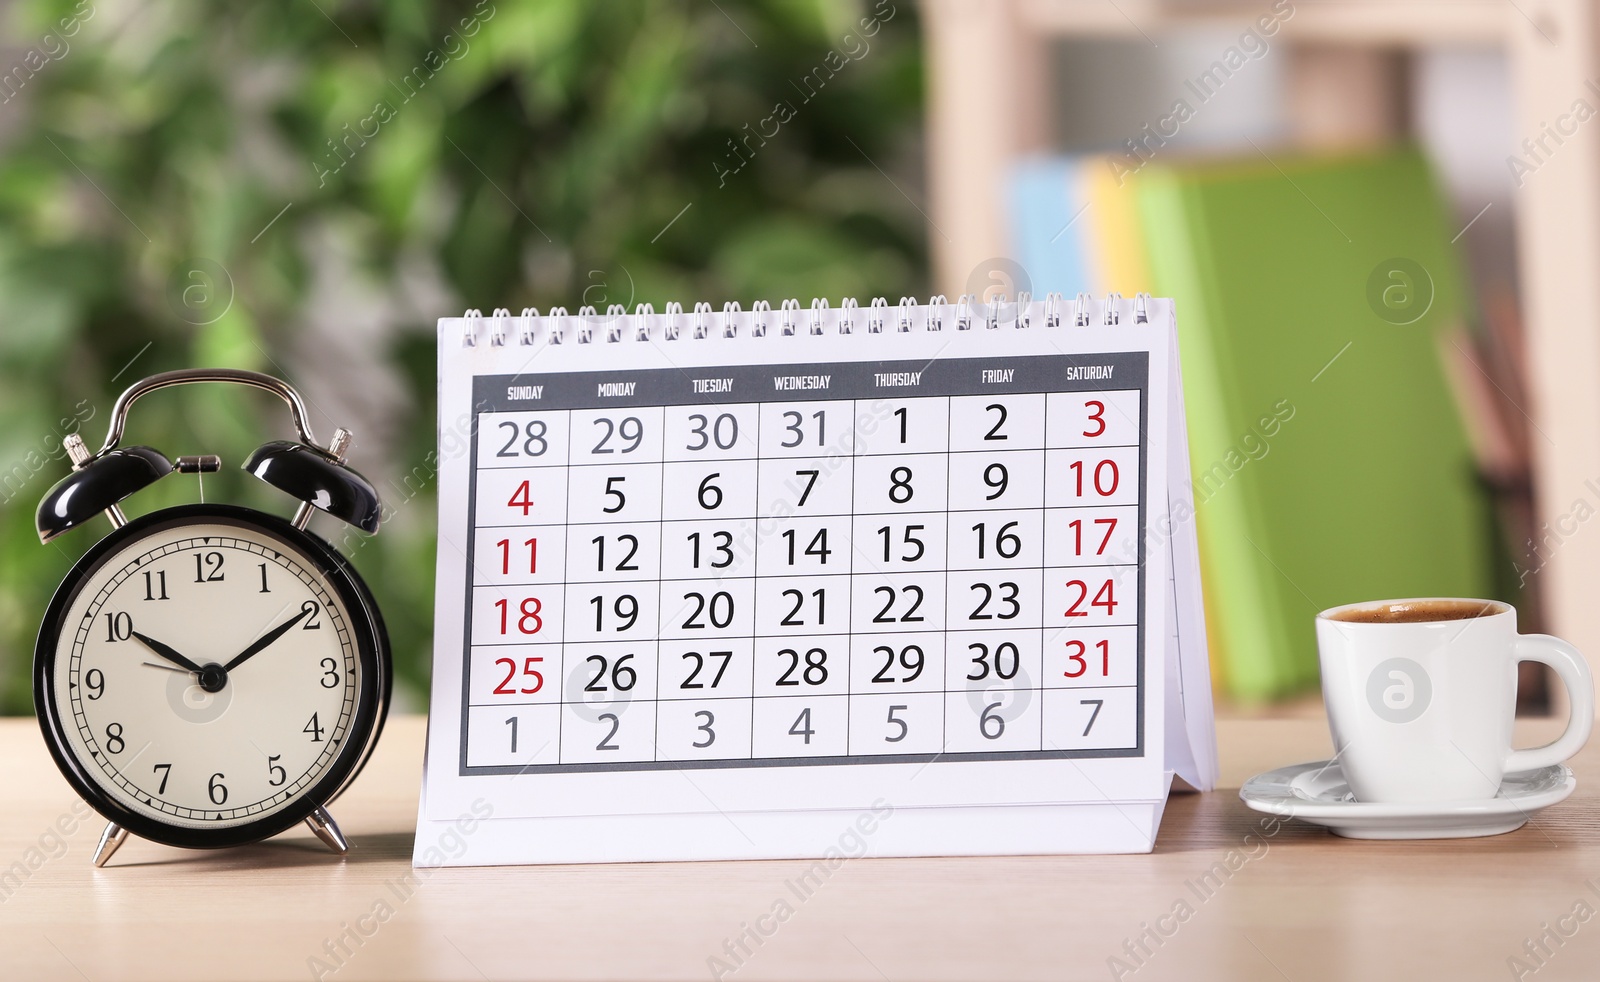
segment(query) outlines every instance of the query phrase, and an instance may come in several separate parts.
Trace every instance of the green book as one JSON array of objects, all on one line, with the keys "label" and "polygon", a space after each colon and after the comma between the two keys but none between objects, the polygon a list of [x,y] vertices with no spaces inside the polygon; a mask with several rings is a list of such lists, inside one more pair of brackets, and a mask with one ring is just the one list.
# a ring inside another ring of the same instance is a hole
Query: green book
[{"label": "green book", "polygon": [[1140,218],[1156,295],[1175,297],[1187,402],[1198,532],[1208,578],[1204,586],[1228,689],[1243,699],[1265,699],[1312,688],[1318,677],[1313,618],[1321,608],[1368,599],[1427,596],[1487,596],[1492,589],[1492,516],[1439,356],[1440,335],[1462,317],[1461,280],[1441,199],[1422,156],[1410,149],[1359,156],[1298,158],[1151,167],[1137,177]]}]

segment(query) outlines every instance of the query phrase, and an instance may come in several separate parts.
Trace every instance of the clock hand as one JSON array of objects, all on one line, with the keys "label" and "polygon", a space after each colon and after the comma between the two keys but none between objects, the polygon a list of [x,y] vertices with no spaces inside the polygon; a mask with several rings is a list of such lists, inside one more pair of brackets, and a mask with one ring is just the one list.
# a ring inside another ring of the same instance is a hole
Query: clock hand
[{"label": "clock hand", "polygon": [[269,646],[312,612],[313,608],[305,606],[297,615],[268,632],[223,666],[224,673],[230,672],[245,661]]},{"label": "clock hand", "polygon": [[152,667],[172,672],[183,674],[190,674],[183,669],[164,664],[149,662],[147,661],[142,663],[143,666]]},{"label": "clock hand", "polygon": [[176,664],[191,672],[198,674],[203,670],[200,666],[166,644],[135,631],[131,635],[156,654]]}]

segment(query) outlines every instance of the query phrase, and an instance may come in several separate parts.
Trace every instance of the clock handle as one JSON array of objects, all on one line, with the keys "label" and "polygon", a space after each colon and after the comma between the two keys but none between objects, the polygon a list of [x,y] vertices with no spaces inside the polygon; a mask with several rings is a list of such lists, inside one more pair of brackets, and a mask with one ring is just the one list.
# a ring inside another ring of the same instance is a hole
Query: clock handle
[{"label": "clock handle", "polygon": [[348,843],[339,827],[325,806],[319,806],[305,819],[305,823],[316,836],[335,853],[342,856],[347,854],[349,850]]},{"label": "clock handle", "polygon": [[305,404],[297,391],[283,380],[259,372],[225,369],[189,369],[158,373],[134,383],[119,396],[112,409],[107,437],[97,456],[101,456],[116,448],[123,434],[127,416],[132,404],[144,395],[171,386],[210,382],[242,384],[270,392],[282,399],[289,407],[297,433],[302,443],[320,450],[324,449],[316,440],[311,429]]}]

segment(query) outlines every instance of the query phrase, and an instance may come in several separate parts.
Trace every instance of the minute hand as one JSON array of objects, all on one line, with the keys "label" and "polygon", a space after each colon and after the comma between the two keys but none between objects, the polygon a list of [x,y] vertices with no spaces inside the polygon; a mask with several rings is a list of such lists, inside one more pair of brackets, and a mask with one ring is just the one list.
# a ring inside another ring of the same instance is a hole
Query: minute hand
[{"label": "minute hand", "polygon": [[225,672],[231,672],[239,665],[272,644],[279,638],[312,612],[312,607],[305,607],[297,615],[268,632],[223,666]]}]

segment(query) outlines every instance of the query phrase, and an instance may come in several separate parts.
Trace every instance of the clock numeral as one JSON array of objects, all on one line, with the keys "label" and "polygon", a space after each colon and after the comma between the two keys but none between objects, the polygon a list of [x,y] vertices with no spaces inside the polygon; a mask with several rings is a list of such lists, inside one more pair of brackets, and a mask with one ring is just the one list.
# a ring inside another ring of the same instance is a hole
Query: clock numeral
[{"label": "clock numeral", "polygon": [[325,688],[336,688],[340,683],[340,675],[338,671],[338,663],[332,656],[321,659],[320,664],[323,669],[323,674],[320,680],[320,685]]},{"label": "clock numeral", "polygon": [[322,742],[323,738],[324,729],[319,722],[318,714],[314,712],[307,724],[302,730],[303,733],[307,733],[311,735],[311,742]]},{"label": "clock numeral", "polygon": [[146,570],[143,574],[145,585],[145,600],[149,601],[156,600],[168,600],[166,577],[165,571],[158,571],[153,574]]},{"label": "clock numeral", "polygon": [[212,775],[208,783],[208,795],[213,804],[220,806],[226,803],[228,796],[228,789],[221,782],[225,777],[225,773],[217,772]]},{"label": "clock numeral", "polygon": [[133,623],[130,615],[125,612],[107,612],[105,616],[107,628],[107,642],[114,642],[128,640],[133,634]]},{"label": "clock numeral", "polygon": [[268,582],[267,564],[262,563],[258,565],[260,572],[261,582],[260,593],[271,593]]},{"label": "clock numeral", "polygon": [[170,775],[172,764],[168,763],[154,765],[153,772],[161,772],[161,780],[157,790],[157,795],[164,795]]},{"label": "clock numeral", "polygon": [[286,783],[287,775],[285,768],[275,762],[281,760],[281,755],[272,755],[268,756],[269,786],[279,787]]},{"label": "clock numeral", "polygon": [[123,725],[117,722],[111,722],[106,728],[106,748],[109,753],[118,754],[124,750],[126,745],[123,736]]},{"label": "clock numeral", "polygon": [[224,555],[219,552],[195,553],[196,574],[194,582],[199,583],[223,581],[225,578],[222,569],[224,562]]},{"label": "clock numeral", "polygon": [[307,615],[301,626],[301,630],[320,630],[322,626],[318,618],[320,611],[320,606],[316,601],[308,600],[302,604],[301,610]]},{"label": "clock numeral", "polygon": [[91,669],[84,675],[84,685],[89,691],[87,698],[95,702],[103,696],[105,679],[102,671],[98,669]]}]

